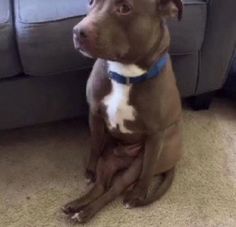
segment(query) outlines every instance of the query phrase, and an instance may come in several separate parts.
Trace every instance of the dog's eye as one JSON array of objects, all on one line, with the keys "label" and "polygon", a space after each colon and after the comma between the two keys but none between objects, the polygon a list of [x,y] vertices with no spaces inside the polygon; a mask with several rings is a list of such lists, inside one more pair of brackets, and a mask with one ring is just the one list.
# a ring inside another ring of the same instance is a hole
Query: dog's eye
[{"label": "dog's eye", "polygon": [[119,5],[116,10],[118,14],[122,15],[126,15],[130,14],[132,10],[132,6],[130,4],[126,3],[123,3]]},{"label": "dog's eye", "polygon": [[91,6],[94,2],[94,0],[89,0],[89,6]]}]

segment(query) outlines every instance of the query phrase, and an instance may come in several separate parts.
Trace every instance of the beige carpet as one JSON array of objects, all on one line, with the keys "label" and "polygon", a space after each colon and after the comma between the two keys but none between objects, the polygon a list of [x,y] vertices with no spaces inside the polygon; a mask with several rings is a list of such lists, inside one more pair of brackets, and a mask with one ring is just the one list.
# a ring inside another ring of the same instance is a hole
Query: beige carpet
[{"label": "beige carpet", "polygon": [[[126,226],[144,227],[148,226],[175,227],[205,227],[209,226],[236,227],[236,104],[228,101],[216,100],[210,111],[202,112],[193,112],[189,110],[184,110],[184,134],[185,154],[178,166],[177,173],[173,186],[169,192],[162,200],[148,207],[140,209],[127,210],[122,206],[121,199],[116,200],[100,212],[87,226],[101,227]],[[61,213],[59,208],[70,200],[82,194],[87,188],[83,177],[84,165],[89,147],[89,138],[87,126],[83,121],[74,120],[43,126],[9,131],[0,133],[0,227],[65,227],[71,225]]]}]

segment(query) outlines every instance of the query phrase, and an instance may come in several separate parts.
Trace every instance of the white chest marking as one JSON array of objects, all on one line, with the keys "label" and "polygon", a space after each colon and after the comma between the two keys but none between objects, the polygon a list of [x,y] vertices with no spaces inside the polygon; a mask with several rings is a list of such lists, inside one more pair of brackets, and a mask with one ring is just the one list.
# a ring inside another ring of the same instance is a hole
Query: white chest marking
[{"label": "white chest marking", "polygon": [[134,108],[130,105],[129,104],[129,96],[131,88],[132,88],[131,85],[126,85],[120,84],[115,81],[112,81],[112,90],[110,94],[104,98],[104,103],[107,108],[108,125],[110,129],[113,129],[119,127],[119,130],[124,133],[132,133],[132,131],[126,128],[124,122],[126,120],[132,121],[135,120],[135,112]]},{"label": "white chest marking", "polygon": [[136,77],[141,75],[147,72],[136,65],[135,64],[125,65],[121,63],[117,62],[109,61],[108,63],[109,69],[110,71],[115,72],[121,75],[128,77]]},{"label": "white chest marking", "polygon": [[[132,133],[132,131],[126,128],[124,122],[125,124],[125,120],[132,121],[136,120],[135,119],[135,111],[134,107],[129,104],[130,90],[131,92],[132,86],[133,85],[123,85],[113,80],[111,81],[112,87],[111,93],[104,98],[103,102],[107,109],[108,123],[109,128],[112,129],[119,127],[119,130],[123,133]],[[138,76],[146,72],[141,69],[135,65],[125,65],[115,62],[108,62],[108,66],[109,70],[118,73],[127,77],[133,77]]]}]

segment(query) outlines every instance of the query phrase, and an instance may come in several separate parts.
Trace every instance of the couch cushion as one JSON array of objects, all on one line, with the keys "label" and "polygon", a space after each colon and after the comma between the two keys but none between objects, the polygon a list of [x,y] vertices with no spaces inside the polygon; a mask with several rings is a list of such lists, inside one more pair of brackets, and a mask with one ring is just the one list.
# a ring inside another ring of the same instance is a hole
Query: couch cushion
[{"label": "couch cushion", "polygon": [[26,23],[36,23],[51,22],[61,20],[66,18],[70,18],[75,17],[86,14],[87,8],[88,0],[49,0],[51,1],[45,0],[19,0],[18,3],[18,16],[21,22]]},{"label": "couch cushion", "polygon": [[91,66],[91,60],[85,58],[76,52],[74,49],[72,38],[72,28],[86,13],[88,0],[41,0],[15,0],[16,21],[16,25],[18,44],[21,58],[25,73],[36,76],[57,74],[63,72],[72,71]]},{"label": "couch cushion", "polygon": [[205,0],[184,0],[184,11],[182,20],[180,22],[176,20],[169,20],[169,24],[171,35],[172,40],[171,45],[171,52],[177,54],[184,53],[184,54],[188,53],[192,53],[196,51],[196,50],[200,50],[203,42],[207,17],[207,4]]},{"label": "couch cushion", "polygon": [[0,10],[0,23],[3,23],[8,21],[9,19],[9,0],[1,0],[0,3],[0,7],[1,5]]},{"label": "couch cushion", "polygon": [[19,73],[20,71],[20,66],[17,55],[16,50],[16,46],[13,28],[12,17],[11,11],[10,0],[0,0],[0,60],[0,78],[4,78],[13,76]]},{"label": "couch cushion", "polygon": [[87,113],[87,107],[85,95],[85,90],[86,81],[89,70],[83,70],[78,73],[74,72],[70,74],[66,73],[62,75],[43,77],[31,77],[27,76],[18,78],[13,78],[10,80],[5,80],[0,83],[0,106],[2,107],[0,113],[0,130],[21,127],[34,124],[47,122],[69,118],[73,118],[83,114]]},{"label": "couch cushion", "polygon": [[187,97],[191,96],[196,93],[195,92],[197,82],[198,74],[198,64],[199,54],[197,51],[196,53],[179,55],[173,55],[171,56],[174,70],[177,80],[178,87],[182,97]]},{"label": "couch cushion", "polygon": [[[16,16],[16,26],[18,37],[18,43],[22,62],[26,73],[33,75],[45,75],[56,74],[59,72],[63,72],[75,70],[82,68],[91,66],[91,61],[79,55],[73,48],[72,35],[72,28],[86,13],[88,0],[39,0],[15,0]],[[185,12],[182,22],[171,21],[170,26],[173,37],[171,52],[178,54],[195,52],[200,49],[204,37],[206,14],[206,2],[202,0],[185,0]]]}]

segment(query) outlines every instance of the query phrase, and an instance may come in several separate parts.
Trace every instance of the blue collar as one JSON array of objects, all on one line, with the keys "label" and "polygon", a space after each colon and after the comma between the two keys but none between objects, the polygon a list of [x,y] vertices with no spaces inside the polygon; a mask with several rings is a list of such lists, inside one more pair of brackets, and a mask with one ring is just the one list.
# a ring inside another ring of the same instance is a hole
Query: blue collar
[{"label": "blue collar", "polygon": [[125,85],[132,84],[137,84],[145,81],[152,78],[157,77],[158,77],[166,65],[168,61],[169,57],[169,54],[167,53],[162,57],[152,66],[148,72],[143,74],[136,77],[126,77],[115,72],[111,71],[108,72],[109,78],[121,84],[127,84]]}]

